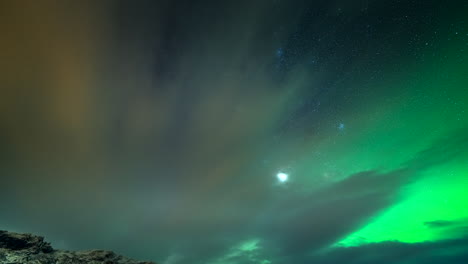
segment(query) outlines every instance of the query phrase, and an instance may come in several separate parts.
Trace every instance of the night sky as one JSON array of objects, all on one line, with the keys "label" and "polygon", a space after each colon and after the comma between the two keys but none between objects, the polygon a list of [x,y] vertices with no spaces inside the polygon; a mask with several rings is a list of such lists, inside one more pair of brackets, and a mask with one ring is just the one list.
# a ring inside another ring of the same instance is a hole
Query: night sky
[{"label": "night sky", "polygon": [[156,261],[160,264],[403,264],[468,263],[468,1],[399,0],[314,1],[272,0],[62,1],[0,0],[0,229],[44,235],[57,248],[77,250],[95,248],[112,250],[137,259]]}]

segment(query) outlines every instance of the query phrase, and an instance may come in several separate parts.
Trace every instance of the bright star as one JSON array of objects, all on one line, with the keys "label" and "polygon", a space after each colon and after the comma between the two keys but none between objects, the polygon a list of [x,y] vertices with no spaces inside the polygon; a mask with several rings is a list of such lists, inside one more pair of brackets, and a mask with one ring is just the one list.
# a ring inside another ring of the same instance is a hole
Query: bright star
[{"label": "bright star", "polygon": [[281,172],[280,171],[277,175],[278,180],[281,182],[286,182],[288,179],[288,174]]},{"label": "bright star", "polygon": [[277,57],[282,57],[282,56],[284,52],[282,48],[280,48],[276,50],[276,53]]}]

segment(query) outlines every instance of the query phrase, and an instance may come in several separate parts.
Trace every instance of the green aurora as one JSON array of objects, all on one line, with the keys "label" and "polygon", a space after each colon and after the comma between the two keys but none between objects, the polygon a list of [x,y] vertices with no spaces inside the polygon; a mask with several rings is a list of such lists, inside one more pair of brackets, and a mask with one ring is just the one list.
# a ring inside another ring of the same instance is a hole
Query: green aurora
[{"label": "green aurora", "polygon": [[[468,97],[468,44],[456,40],[457,36],[453,36],[455,41],[444,43],[437,54],[422,51],[423,56],[427,56],[423,63],[408,65],[406,70],[412,72],[395,79],[391,84],[384,82],[366,83],[370,87],[378,87],[395,92],[382,99],[369,111],[366,103],[351,116],[342,118],[346,124],[352,123],[361,128],[355,131],[352,126],[347,126],[344,131],[332,131],[333,136],[318,145],[303,147],[314,151],[310,153],[305,152],[304,158],[295,163],[294,174],[303,185],[313,188],[328,181],[340,181],[348,177],[341,172],[355,173],[376,169],[386,172],[412,166],[414,159],[424,159],[423,164],[417,165],[410,173],[411,182],[399,191],[395,200],[392,204],[372,217],[359,228],[336,242],[332,247],[358,247],[365,244],[392,241],[406,243],[434,242],[462,238],[467,234],[463,231],[468,220],[468,117],[467,113]],[[273,263],[267,259],[259,259],[255,251],[260,249],[259,239],[253,238],[231,249],[227,255],[212,263],[221,264],[237,262],[228,260],[234,255],[244,254],[256,263]],[[333,160],[333,165],[325,163],[317,157],[317,153],[329,160]],[[311,177],[307,175],[320,175],[324,178]],[[458,37],[466,40],[466,35]]]}]

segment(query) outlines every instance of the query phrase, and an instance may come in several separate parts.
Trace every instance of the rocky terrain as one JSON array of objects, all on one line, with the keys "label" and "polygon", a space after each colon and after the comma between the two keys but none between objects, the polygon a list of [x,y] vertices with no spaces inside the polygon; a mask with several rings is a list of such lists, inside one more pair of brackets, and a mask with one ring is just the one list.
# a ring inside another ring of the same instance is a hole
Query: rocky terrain
[{"label": "rocky terrain", "polygon": [[52,248],[51,244],[44,241],[43,237],[30,234],[22,234],[4,231],[0,230],[0,264],[83,264],[87,263],[96,264],[156,264],[152,262],[144,262],[133,260],[117,254],[111,251],[99,250],[75,251],[57,250]]}]

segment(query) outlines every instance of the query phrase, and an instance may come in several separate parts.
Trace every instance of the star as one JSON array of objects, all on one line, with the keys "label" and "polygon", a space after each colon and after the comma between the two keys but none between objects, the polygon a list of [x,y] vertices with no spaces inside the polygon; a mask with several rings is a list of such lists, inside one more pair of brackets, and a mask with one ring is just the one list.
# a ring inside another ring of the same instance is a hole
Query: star
[{"label": "star", "polygon": [[278,48],[276,51],[277,58],[278,57],[282,57],[284,53],[283,49],[282,48]]},{"label": "star", "polygon": [[339,123],[338,128],[341,132],[343,130],[345,129],[345,124],[343,123]]}]

